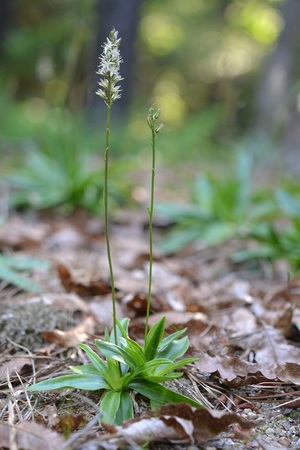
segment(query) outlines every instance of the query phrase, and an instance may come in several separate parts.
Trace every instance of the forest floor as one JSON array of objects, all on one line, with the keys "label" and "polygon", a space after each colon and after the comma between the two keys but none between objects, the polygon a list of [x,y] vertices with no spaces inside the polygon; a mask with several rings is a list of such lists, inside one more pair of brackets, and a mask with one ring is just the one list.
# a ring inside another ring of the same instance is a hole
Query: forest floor
[{"label": "forest floor", "polygon": [[[160,427],[170,413],[161,412],[156,418],[157,429],[149,440],[149,448],[168,449],[266,449],[300,448],[300,334],[295,324],[300,322],[300,276],[288,280],[287,267],[283,261],[274,267],[266,263],[239,265],[232,263],[231,255],[241,242],[232,241],[207,249],[197,243],[177,254],[166,257],[155,251],[151,324],[165,314],[168,332],[186,327],[191,346],[189,354],[199,358],[197,362],[187,367],[183,377],[173,382],[172,388],[199,401],[208,409],[219,412],[220,416],[214,417],[214,413],[183,412],[179,407],[172,407],[173,425]],[[26,292],[2,280],[0,287],[0,449],[94,450],[99,449],[140,448],[138,443],[146,436],[142,418],[137,419],[135,428],[124,439],[122,427],[117,430],[100,426],[98,404],[101,393],[69,390],[31,393],[24,388],[36,381],[66,373],[69,365],[86,363],[85,355],[77,346],[82,342],[92,343],[95,337],[103,337],[104,328],[111,326],[111,302],[107,261],[102,220],[79,213],[68,219],[59,215],[33,214],[13,215],[1,226],[0,247],[3,253],[18,257],[36,258],[45,261],[25,275],[43,289],[41,293]],[[111,225],[111,241],[118,301],[118,318],[131,317],[130,335],[137,340],[142,340],[148,279],[148,238],[146,217],[135,212],[127,212],[115,217]],[[149,418],[145,402],[136,396],[135,401],[136,411]],[[155,242],[162,232],[158,220],[155,224]]]}]

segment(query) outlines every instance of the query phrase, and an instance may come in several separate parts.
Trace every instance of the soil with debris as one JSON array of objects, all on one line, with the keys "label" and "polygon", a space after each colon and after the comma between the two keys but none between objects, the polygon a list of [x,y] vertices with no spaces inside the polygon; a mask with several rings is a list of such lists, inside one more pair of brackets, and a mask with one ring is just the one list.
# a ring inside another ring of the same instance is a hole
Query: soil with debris
[{"label": "soil with debris", "polygon": [[[288,267],[281,261],[275,268],[265,263],[237,265],[232,262],[232,254],[245,243],[232,241],[210,249],[197,243],[175,255],[167,257],[155,251],[151,324],[165,314],[167,332],[186,327],[191,346],[188,354],[200,357],[198,361],[184,370],[184,376],[172,383],[172,388],[198,401],[211,410],[234,414],[252,424],[252,429],[246,429],[234,422],[219,434],[217,426],[193,422],[194,430],[183,442],[149,442],[149,448],[162,449],[248,450],[300,448],[300,334],[297,325],[300,321],[300,277],[296,276],[287,282]],[[103,337],[104,328],[111,325],[110,285],[102,221],[79,213],[71,218],[50,215],[38,216],[11,216],[0,229],[0,248],[3,253],[23,258],[38,258],[51,264],[29,271],[24,275],[42,288],[40,293],[29,293],[3,280],[0,285],[0,449],[10,448],[9,442],[31,450],[42,448],[32,436],[41,433],[31,427],[42,426],[49,443],[49,450],[63,448],[87,450],[114,448],[107,435],[116,431],[102,428],[98,423],[100,393],[69,390],[30,394],[24,388],[34,381],[66,373],[69,366],[86,362],[85,356],[77,345],[82,342],[92,343],[95,337]],[[117,317],[131,317],[130,334],[135,339],[142,341],[148,281],[148,241],[145,217],[134,213],[121,215],[112,222],[111,240],[118,304]],[[135,396],[135,412],[147,414],[148,406],[143,399]],[[133,437],[126,448],[139,448]],[[162,230],[157,221],[156,234],[157,243]]]}]

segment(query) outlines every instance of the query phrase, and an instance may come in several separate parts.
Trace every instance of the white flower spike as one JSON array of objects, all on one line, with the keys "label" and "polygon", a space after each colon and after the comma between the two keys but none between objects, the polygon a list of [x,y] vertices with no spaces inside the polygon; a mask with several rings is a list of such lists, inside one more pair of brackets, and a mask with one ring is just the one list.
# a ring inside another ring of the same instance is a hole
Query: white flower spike
[{"label": "white flower spike", "polygon": [[109,35],[106,42],[103,46],[103,51],[100,57],[100,63],[96,73],[102,77],[98,83],[100,87],[96,92],[105,102],[108,107],[111,107],[113,102],[121,97],[121,88],[116,84],[123,79],[120,75],[119,71],[120,69],[120,65],[123,61],[120,55],[119,47],[121,40],[118,36],[118,32],[113,28]]}]

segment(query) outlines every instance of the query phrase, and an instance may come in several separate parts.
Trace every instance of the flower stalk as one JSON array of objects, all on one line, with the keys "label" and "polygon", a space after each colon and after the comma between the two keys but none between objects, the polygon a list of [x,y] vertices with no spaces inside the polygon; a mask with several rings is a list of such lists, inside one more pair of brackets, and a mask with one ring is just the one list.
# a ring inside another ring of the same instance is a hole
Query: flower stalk
[{"label": "flower stalk", "polygon": [[105,102],[107,109],[105,149],[104,162],[105,162],[103,200],[104,209],[105,235],[108,261],[110,276],[112,300],[113,327],[115,343],[117,343],[116,301],[114,275],[113,266],[110,247],[109,230],[108,203],[108,167],[109,159],[110,137],[111,106],[114,102],[121,97],[121,89],[118,84],[122,79],[119,72],[121,63],[123,62],[119,50],[121,39],[118,39],[118,33],[114,28],[110,33],[103,47],[103,51],[100,57],[100,63],[97,72],[101,77],[100,81],[98,83],[100,87],[96,92]]}]

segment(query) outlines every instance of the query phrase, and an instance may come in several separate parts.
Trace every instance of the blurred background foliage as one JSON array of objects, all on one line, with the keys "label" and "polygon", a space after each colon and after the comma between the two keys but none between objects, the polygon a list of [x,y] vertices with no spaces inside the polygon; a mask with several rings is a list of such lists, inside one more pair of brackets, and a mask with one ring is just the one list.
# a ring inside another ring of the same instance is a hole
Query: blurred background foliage
[{"label": "blurred background foliage", "polygon": [[[111,12],[107,14],[107,9],[119,8],[120,0],[71,0],[29,0],[2,0],[9,3],[5,37],[2,38],[2,47],[0,75],[4,96],[2,108],[4,119],[1,131],[8,134],[38,131],[40,126],[55,127],[56,115],[64,115],[64,132],[72,125],[69,113],[88,117],[90,123],[97,123],[95,108],[94,94],[96,79],[93,75],[97,64],[97,56],[100,52],[103,32],[115,25],[122,35],[123,24],[133,12],[132,8],[139,9],[138,21],[132,24],[132,56],[124,63],[131,65],[130,79],[124,79],[124,92],[130,91],[132,95],[122,107],[121,116],[125,118],[127,139],[135,144],[147,139],[148,131],[144,118],[147,105],[154,100],[162,111],[162,120],[166,124],[167,140],[171,135],[181,136],[186,153],[195,149],[225,146],[233,139],[245,135],[254,124],[256,109],[256,93],[263,62],[275,46],[284,27],[284,21],[280,8],[285,2],[281,0],[209,0],[166,0],[128,1],[124,16],[120,17]],[[14,102],[16,107],[11,116],[7,115],[8,102]],[[128,152],[128,142],[122,140]]]},{"label": "blurred background foliage", "polygon": [[[191,161],[196,171],[200,171],[204,160],[219,161],[231,159],[231,154],[242,148],[259,156],[271,150],[273,160],[283,161],[292,155],[291,168],[295,167],[293,158],[299,143],[299,84],[298,80],[300,34],[295,12],[300,10],[297,0],[129,0],[35,0],[1,0],[0,83],[2,91],[0,106],[1,159],[4,172],[10,172],[14,164],[28,165],[28,155],[37,152],[60,161],[78,161],[78,168],[92,165],[81,161],[84,157],[93,158],[103,146],[101,135],[105,127],[103,105],[94,93],[97,87],[97,78],[95,74],[102,43],[113,25],[118,29],[122,38],[121,52],[124,59],[122,70],[124,78],[122,99],[114,105],[115,129],[112,135],[112,154],[124,160],[138,153],[136,164],[145,165],[149,151],[149,132],[145,118],[148,107],[154,102],[162,109],[161,119],[166,126],[159,140],[159,154],[161,162],[170,165]],[[285,60],[277,60],[281,54],[287,55]],[[74,167],[64,173],[76,172]]]},{"label": "blurred background foliage", "polygon": [[[94,93],[97,88],[97,77],[95,73],[102,43],[114,25],[122,38],[121,51],[124,61],[121,68],[123,93],[121,100],[114,104],[111,146],[112,206],[129,205],[134,200],[147,202],[147,190],[141,188],[150,173],[150,137],[146,119],[147,110],[154,101],[161,110],[161,119],[165,126],[158,140],[159,175],[158,180],[158,197],[166,186],[172,193],[171,199],[184,200],[185,206],[172,203],[161,205],[159,211],[171,220],[172,228],[161,246],[170,253],[198,239],[215,244],[237,234],[241,239],[252,237],[261,247],[247,249],[235,256],[237,260],[265,256],[272,260],[291,254],[293,268],[300,268],[300,253],[295,248],[300,239],[299,184],[287,175],[287,170],[295,174],[299,170],[300,120],[300,51],[300,0],[0,0],[0,133],[1,181],[0,219],[10,207],[44,209],[59,207],[68,213],[80,208],[101,213],[102,182],[105,118],[105,106]],[[282,218],[288,228],[277,227]],[[269,186],[270,168],[274,171]],[[171,176],[164,168],[172,169]],[[168,199],[168,193],[161,196]]]}]

